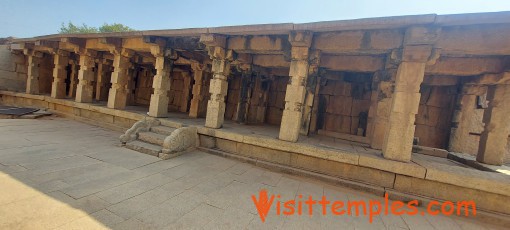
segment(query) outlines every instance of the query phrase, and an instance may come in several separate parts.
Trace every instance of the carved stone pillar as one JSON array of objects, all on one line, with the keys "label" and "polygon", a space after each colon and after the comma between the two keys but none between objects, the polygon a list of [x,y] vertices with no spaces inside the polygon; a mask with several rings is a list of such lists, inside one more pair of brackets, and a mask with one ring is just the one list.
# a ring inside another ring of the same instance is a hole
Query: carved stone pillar
[{"label": "carved stone pillar", "polygon": [[129,69],[131,65],[130,60],[131,54],[125,50],[113,52],[114,56],[114,60],[113,64],[114,70],[111,76],[111,81],[112,85],[109,94],[107,106],[108,108],[117,109],[124,109],[127,104],[128,87],[129,75]]},{"label": "carved stone pillar", "polygon": [[477,119],[476,113],[479,96],[485,95],[487,92],[487,86],[467,84],[462,87],[462,91],[459,96],[456,103],[456,109],[453,116],[448,150],[454,152],[470,153],[472,154],[476,153],[478,146],[478,142],[472,140],[470,133],[472,129],[471,125],[482,121],[478,120]]},{"label": "carved stone pillar", "polygon": [[203,77],[205,66],[205,65],[197,63],[194,63],[191,65],[193,72],[194,83],[192,91],[192,97],[189,112],[189,116],[195,118],[197,118],[199,113],[199,109],[200,103],[203,99],[201,95],[203,90]]},{"label": "carved stone pillar", "polygon": [[106,64],[106,60],[102,59],[99,59],[96,72],[96,93],[95,98],[98,102],[99,101],[103,100],[108,97],[108,92],[107,83],[108,83],[106,74],[107,74],[109,68]]},{"label": "carved stone pillar", "polygon": [[80,69],[78,73],[78,82],[76,94],[76,102],[87,103],[92,103],[94,89],[93,82],[95,78],[94,75],[95,75],[94,71],[95,65],[95,53],[90,51],[84,51],[80,53],[79,61]]},{"label": "carved stone pillar", "polygon": [[170,60],[166,60],[162,53],[161,55],[156,56],[156,62],[155,64],[156,74],[153,79],[153,87],[154,91],[152,95],[151,95],[149,111],[149,116],[156,117],[163,117],[167,116],[168,110],[168,102],[169,104],[168,92],[171,86],[170,75],[172,64]]},{"label": "carved stone pillar", "polygon": [[487,98],[489,102],[489,106],[485,110],[483,118],[484,125],[484,130],[481,135],[477,157],[477,161],[480,162],[493,165],[502,165],[507,151],[508,137],[510,134],[510,121],[509,117],[510,111],[510,85],[506,84],[490,85],[487,94]]},{"label": "carved stone pillar", "polygon": [[77,88],[78,80],[79,67],[78,62],[77,64],[75,60],[69,60],[70,72],[69,90],[67,96],[67,97],[71,97],[71,98],[76,96],[76,92]]},{"label": "carved stone pillar", "polygon": [[237,116],[235,120],[239,123],[244,123],[246,122],[247,114],[249,108],[250,94],[251,84],[251,80],[252,76],[251,67],[248,67],[243,70],[240,71],[242,71],[241,78],[240,93],[240,97],[237,106],[237,113],[236,111]]},{"label": "carved stone pillar", "polygon": [[225,100],[225,96],[227,95],[228,85],[227,78],[230,73],[230,63],[232,60],[232,52],[225,49],[226,43],[226,38],[222,36],[212,35],[202,35],[200,40],[207,46],[209,55],[212,60],[212,69],[213,77],[210,83],[209,92],[212,94],[208,103],[205,126],[211,128],[221,128],[224,122],[224,116],[226,107]]},{"label": "carved stone pillar", "polygon": [[51,97],[54,98],[65,98],[66,94],[66,85],[65,81],[67,76],[67,71],[66,69],[69,62],[69,53],[66,51],[62,50],[58,50],[58,51],[54,53],[54,60],[53,79],[51,93]]},{"label": "carved stone pillar", "polygon": [[306,83],[306,93],[303,108],[302,123],[300,131],[300,134],[304,135],[308,135],[310,130],[311,124],[312,113],[313,109],[318,79],[320,60],[320,51],[316,50],[310,53],[309,60],[309,64],[308,75]]},{"label": "carved stone pillar", "polygon": [[39,71],[41,59],[43,55],[41,52],[39,52],[31,50],[24,50],[25,55],[27,55],[28,59],[28,63],[27,78],[26,93],[29,94],[39,94]]},{"label": "carved stone pillar", "polygon": [[190,95],[191,77],[189,73],[190,72],[184,71],[182,72],[183,82],[183,94],[181,98],[181,101],[180,112],[186,113],[188,110],[188,103],[190,100]]},{"label": "carved stone pillar", "polygon": [[415,128],[415,117],[418,111],[421,94],[420,93],[420,87],[424,77],[426,65],[434,63],[437,58],[439,53],[434,50],[433,45],[438,36],[439,30],[435,28],[419,27],[414,27],[407,30],[402,53],[402,62],[399,64],[396,76],[394,93],[393,93],[388,126],[385,137],[382,150],[385,158],[398,161],[407,162],[411,161],[411,157]]},{"label": "carved stone pillar", "polygon": [[295,142],[298,140],[302,122],[303,106],[305,102],[306,86],[309,68],[309,48],[311,44],[312,34],[307,32],[292,32],[289,36],[289,40],[292,46],[291,51],[291,61],[289,74],[290,78],[286,91],[285,100],[285,108],[283,112],[281,125],[280,126],[279,139],[287,141]]}]

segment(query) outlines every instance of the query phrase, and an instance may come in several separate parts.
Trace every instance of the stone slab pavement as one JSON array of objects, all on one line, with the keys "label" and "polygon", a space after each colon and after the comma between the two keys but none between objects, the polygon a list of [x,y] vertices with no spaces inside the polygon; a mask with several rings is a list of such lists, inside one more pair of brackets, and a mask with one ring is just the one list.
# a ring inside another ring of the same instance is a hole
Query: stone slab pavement
[{"label": "stone slab pavement", "polygon": [[318,207],[311,217],[307,215],[277,216],[274,204],[263,224],[250,196],[257,195],[262,188],[273,194],[279,194],[282,201],[294,199],[300,194],[320,199],[323,195],[332,200],[356,200],[383,199],[365,193],[331,185],[307,178],[284,174],[198,151],[190,152],[169,160],[164,160],[120,147],[118,139],[120,133],[62,118],[50,117],[42,119],[32,120],[0,119],[0,229],[450,229],[490,229],[499,228],[465,218],[438,216],[376,216],[371,224],[366,216],[322,216]]}]

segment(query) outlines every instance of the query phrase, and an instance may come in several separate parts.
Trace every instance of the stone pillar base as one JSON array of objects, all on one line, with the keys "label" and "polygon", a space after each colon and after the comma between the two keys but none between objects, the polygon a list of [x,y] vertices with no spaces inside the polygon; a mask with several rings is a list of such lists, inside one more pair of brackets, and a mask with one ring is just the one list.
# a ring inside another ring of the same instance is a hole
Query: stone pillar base
[{"label": "stone pillar base", "polygon": [[61,99],[65,98],[66,96],[66,83],[64,82],[54,82],[52,83],[51,96],[52,98]]},{"label": "stone pillar base", "polygon": [[209,100],[208,103],[207,111],[206,120],[205,126],[211,128],[221,128],[223,124],[224,120],[224,115],[226,106],[225,102],[221,101],[213,101]]},{"label": "stone pillar base", "polygon": [[301,123],[300,121],[302,116],[300,115],[303,114],[299,111],[284,110],[283,112],[282,121],[280,126],[279,139],[287,141],[295,142],[298,140],[299,136]]},{"label": "stone pillar base", "polygon": [[93,99],[93,86],[89,85],[78,84],[76,93],[76,97],[75,101],[81,103],[91,103]]},{"label": "stone pillar base", "polygon": [[160,118],[163,117],[167,117],[168,113],[168,107],[169,99],[167,95],[160,95],[152,94],[151,97],[150,101],[150,105],[148,115],[152,117],[156,117]]},{"label": "stone pillar base", "polygon": [[109,92],[109,96],[107,106],[108,108],[117,109],[125,109],[127,101],[127,91],[123,90],[113,89],[112,87]]}]

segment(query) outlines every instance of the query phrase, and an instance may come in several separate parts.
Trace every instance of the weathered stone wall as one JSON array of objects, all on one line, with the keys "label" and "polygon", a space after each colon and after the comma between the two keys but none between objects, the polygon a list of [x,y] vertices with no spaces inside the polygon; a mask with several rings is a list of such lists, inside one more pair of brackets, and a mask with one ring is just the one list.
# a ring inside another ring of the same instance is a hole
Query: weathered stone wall
[{"label": "weathered stone wall", "polygon": [[451,127],[451,122],[457,94],[457,85],[449,86],[435,86],[421,85],[421,95],[419,108],[415,123],[416,124],[415,133],[415,137],[419,137],[419,145],[430,147],[446,149],[447,148]]},{"label": "weathered stone wall", "polygon": [[45,53],[41,59],[39,69],[39,93],[42,95],[50,94],[51,92],[52,83],[53,79],[53,66],[54,68],[53,60],[53,56]]},{"label": "weathered stone wall", "polygon": [[269,88],[267,108],[266,113],[266,123],[274,125],[280,125],[282,119],[283,111],[285,107],[285,95],[289,78],[288,76],[275,76],[273,81],[271,83]]},{"label": "weathered stone wall", "polygon": [[203,90],[201,90],[200,94],[202,99],[200,102],[198,110],[198,117],[203,118],[207,117],[206,116],[207,110],[207,104],[210,98],[209,88],[210,86],[210,82],[212,78],[212,73],[204,71],[203,76],[202,86]]},{"label": "weathered stone wall", "polygon": [[11,53],[8,45],[0,45],[0,90],[5,90],[21,92],[25,92],[26,87],[27,71],[26,57],[22,54],[17,54]]},{"label": "weathered stone wall", "polygon": [[353,73],[337,73],[329,76],[325,80],[325,85],[321,86],[319,92],[319,103],[323,105],[319,110],[319,118],[320,122],[319,129],[347,134],[358,135],[358,128],[362,129],[359,134],[366,135],[368,113],[371,103],[371,83],[372,79],[371,74]]},{"label": "weathered stone wall", "polygon": [[147,105],[147,107],[150,103],[151,94],[153,93],[152,80],[153,82],[154,71],[153,69],[145,68],[141,69],[138,74],[136,87],[137,87],[135,91],[135,103],[139,105]]},{"label": "weathered stone wall", "polygon": [[228,120],[235,120],[237,116],[237,107],[239,102],[240,96],[241,78],[240,74],[234,73],[229,77],[228,82],[228,92],[226,98],[226,102],[225,119]]},{"label": "weathered stone wall", "polygon": [[190,90],[189,88],[185,89],[184,88],[184,80],[183,73],[178,71],[173,71],[171,75],[171,85],[170,90],[168,94],[169,98],[169,104],[168,111],[175,112],[177,112],[181,110],[184,91],[186,90]]},{"label": "weathered stone wall", "polygon": [[247,122],[253,124],[260,124],[264,123],[266,107],[267,107],[267,97],[269,92],[270,82],[271,81],[267,80],[263,81],[262,77],[254,77],[252,84],[251,95],[249,103],[249,107],[247,117]]}]

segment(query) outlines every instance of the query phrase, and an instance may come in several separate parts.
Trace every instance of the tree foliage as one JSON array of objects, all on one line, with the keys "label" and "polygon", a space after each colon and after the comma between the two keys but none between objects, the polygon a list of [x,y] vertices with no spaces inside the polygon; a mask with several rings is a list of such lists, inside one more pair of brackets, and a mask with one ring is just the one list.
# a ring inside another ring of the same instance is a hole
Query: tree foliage
[{"label": "tree foliage", "polygon": [[119,23],[113,23],[111,24],[105,23],[101,26],[97,28],[96,27],[92,27],[85,24],[80,25],[76,25],[71,22],[66,23],[68,24],[63,23],[61,24],[61,28],[59,29],[59,33],[64,34],[87,33],[100,33],[115,32],[119,32],[134,31],[134,29]]}]

